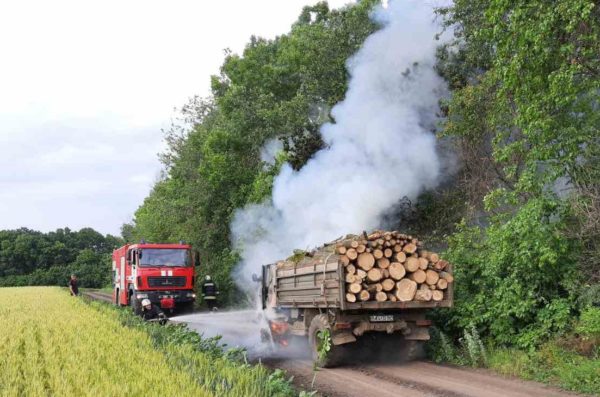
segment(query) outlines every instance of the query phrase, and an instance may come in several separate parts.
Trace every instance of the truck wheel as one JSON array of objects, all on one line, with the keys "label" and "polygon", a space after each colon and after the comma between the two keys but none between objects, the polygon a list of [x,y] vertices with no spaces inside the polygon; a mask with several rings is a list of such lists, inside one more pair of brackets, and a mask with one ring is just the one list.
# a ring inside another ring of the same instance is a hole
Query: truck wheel
[{"label": "truck wheel", "polygon": [[120,291],[118,288],[116,291],[115,299],[115,303],[118,307],[122,306],[120,304]]},{"label": "truck wheel", "polygon": [[340,364],[342,360],[342,347],[333,345],[331,341],[331,336],[329,342],[330,345],[330,350],[323,356],[319,354],[323,349],[323,344],[328,343],[323,340],[322,334],[331,330],[327,316],[328,315],[319,314],[313,318],[309,327],[309,343],[313,360],[317,366],[327,368],[335,366]]},{"label": "truck wheel", "polygon": [[137,315],[141,314],[141,303],[139,299],[137,299],[132,296],[131,299],[131,304],[133,311],[134,314]]},{"label": "truck wheel", "polygon": [[179,304],[179,306],[177,309],[177,311],[181,314],[189,314],[193,313],[194,309],[194,302],[192,301],[190,302],[186,302]]}]

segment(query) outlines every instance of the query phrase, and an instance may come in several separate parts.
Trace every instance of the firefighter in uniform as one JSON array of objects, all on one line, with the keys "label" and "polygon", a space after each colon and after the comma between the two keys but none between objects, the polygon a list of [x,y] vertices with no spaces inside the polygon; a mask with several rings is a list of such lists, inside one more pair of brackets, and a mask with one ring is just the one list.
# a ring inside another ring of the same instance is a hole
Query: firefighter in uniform
[{"label": "firefighter in uniform", "polygon": [[152,304],[149,299],[142,299],[142,305],[141,316],[144,320],[149,321],[158,321],[161,325],[166,323],[167,319],[163,311],[157,306]]},{"label": "firefighter in uniform", "polygon": [[211,280],[211,275],[206,275],[205,280],[202,286],[202,294],[203,298],[206,303],[209,310],[213,311],[217,310],[216,302],[217,298],[218,292],[216,284]]}]

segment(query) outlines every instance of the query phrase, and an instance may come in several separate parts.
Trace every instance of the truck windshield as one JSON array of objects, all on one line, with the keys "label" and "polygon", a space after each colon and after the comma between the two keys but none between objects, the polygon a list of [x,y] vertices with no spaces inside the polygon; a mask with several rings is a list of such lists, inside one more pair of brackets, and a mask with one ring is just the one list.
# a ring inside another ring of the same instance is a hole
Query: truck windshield
[{"label": "truck windshield", "polygon": [[184,249],[142,249],[140,257],[140,266],[168,266],[172,267],[183,266],[185,267],[190,266],[191,262],[189,252]]}]

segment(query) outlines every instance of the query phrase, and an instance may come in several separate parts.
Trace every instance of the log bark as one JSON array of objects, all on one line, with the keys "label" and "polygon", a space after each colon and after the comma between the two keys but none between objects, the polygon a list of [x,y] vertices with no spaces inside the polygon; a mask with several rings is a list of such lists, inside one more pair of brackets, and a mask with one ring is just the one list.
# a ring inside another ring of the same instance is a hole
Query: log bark
[{"label": "log bark", "polygon": [[371,253],[368,253],[364,252],[366,253],[361,253],[357,258],[357,266],[366,271],[370,270],[374,266],[375,262],[375,258],[374,257]]},{"label": "log bark", "polygon": [[367,279],[371,282],[376,282],[380,281],[383,275],[382,274],[382,270],[376,267],[372,267],[367,273]]},{"label": "log bark", "polygon": [[454,280],[453,276],[450,273],[442,271],[442,272],[439,273],[440,277],[441,278],[445,279],[448,283],[452,283]]},{"label": "log bark", "polygon": [[394,288],[396,284],[396,283],[393,279],[387,278],[381,282],[383,290],[387,292],[392,291]]},{"label": "log bark", "polygon": [[434,265],[437,270],[443,270],[447,267],[448,263],[447,261],[441,259]]},{"label": "log bark", "polygon": [[405,268],[404,267],[401,263],[397,262],[392,262],[394,263],[391,263],[388,269],[390,274],[390,277],[394,279],[395,280],[400,280],[405,276],[406,272]]},{"label": "log bark", "polygon": [[408,272],[414,272],[419,269],[419,259],[415,257],[409,257],[404,264],[405,267]]},{"label": "log bark", "polygon": [[436,271],[432,270],[427,270],[426,273],[426,278],[425,282],[430,285],[436,285],[439,279],[440,279],[439,275]]},{"label": "log bark", "polygon": [[346,293],[346,299],[347,301],[352,303],[356,302],[356,295],[355,295],[351,293]]},{"label": "log bark", "polygon": [[432,300],[435,301],[442,301],[444,297],[444,295],[443,291],[439,290],[433,290],[432,293]]},{"label": "log bark", "polygon": [[412,280],[404,278],[397,283],[397,288],[395,294],[398,300],[398,301],[405,302],[413,300],[414,297],[417,290],[417,283]]},{"label": "log bark", "polygon": [[389,269],[383,269],[383,278],[389,278],[390,276]]},{"label": "log bark", "polygon": [[417,269],[417,270],[409,275],[409,278],[419,284],[421,284],[425,282],[426,280],[426,274],[423,270],[419,269]]}]

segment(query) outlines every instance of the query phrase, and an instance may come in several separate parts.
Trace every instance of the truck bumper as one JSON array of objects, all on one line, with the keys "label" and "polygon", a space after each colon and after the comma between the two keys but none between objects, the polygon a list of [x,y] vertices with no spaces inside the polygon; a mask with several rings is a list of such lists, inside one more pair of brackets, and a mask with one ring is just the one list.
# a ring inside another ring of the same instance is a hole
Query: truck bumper
[{"label": "truck bumper", "polygon": [[174,291],[137,291],[136,294],[141,295],[146,295],[151,302],[155,304],[160,304],[161,301],[166,300],[173,300],[174,304],[192,302],[196,300],[194,291],[190,290],[176,290]]}]

